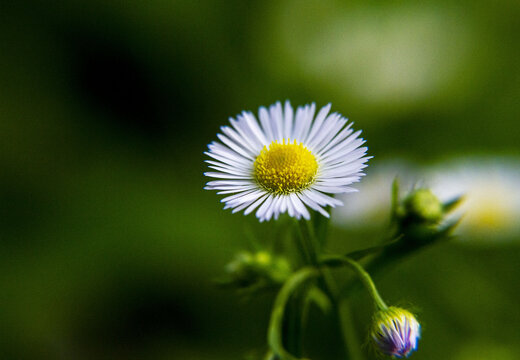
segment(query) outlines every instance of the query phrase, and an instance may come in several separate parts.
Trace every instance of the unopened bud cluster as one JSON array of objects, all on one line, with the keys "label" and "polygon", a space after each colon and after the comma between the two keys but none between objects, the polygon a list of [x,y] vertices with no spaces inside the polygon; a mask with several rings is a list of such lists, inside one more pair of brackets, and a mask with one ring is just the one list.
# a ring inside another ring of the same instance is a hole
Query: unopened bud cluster
[{"label": "unopened bud cluster", "polygon": [[399,235],[404,236],[402,242],[420,244],[427,244],[446,237],[453,229],[456,225],[458,220],[446,220],[448,215],[460,202],[462,198],[457,198],[445,203],[441,202],[437,197],[430,189],[424,188],[415,189],[401,200],[398,194],[398,184],[394,182],[394,193],[393,216],[394,222],[397,226],[397,231]]},{"label": "unopened bud cluster", "polygon": [[404,199],[399,201],[395,205],[394,212],[398,221],[403,224],[414,224],[433,225],[439,223],[442,219],[444,215],[443,205],[441,202],[431,190],[426,188],[419,188],[421,189],[416,189],[409,193]]},{"label": "unopened bud cluster", "polygon": [[233,260],[225,267],[229,278],[229,283],[239,288],[244,288],[261,285],[280,284],[284,282],[291,273],[291,266],[285,258],[279,256],[275,256],[265,251],[261,251],[254,253],[244,251],[237,254]]},{"label": "unopened bud cluster", "polygon": [[441,220],[443,216],[443,206],[439,199],[434,195],[430,189],[419,189],[414,191],[405,199],[404,204],[406,214],[413,220],[420,223],[435,224]]}]

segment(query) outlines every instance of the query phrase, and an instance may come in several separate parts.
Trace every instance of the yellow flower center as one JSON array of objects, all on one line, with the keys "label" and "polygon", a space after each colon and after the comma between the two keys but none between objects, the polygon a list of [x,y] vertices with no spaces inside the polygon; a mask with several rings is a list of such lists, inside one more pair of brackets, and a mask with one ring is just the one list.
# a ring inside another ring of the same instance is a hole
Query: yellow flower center
[{"label": "yellow flower center", "polygon": [[281,194],[286,194],[300,191],[308,187],[314,182],[318,167],[318,164],[314,155],[302,143],[297,144],[295,139],[293,143],[284,139],[281,144],[274,140],[269,146],[265,146],[254,162],[254,175],[257,181],[263,188],[272,193]]}]

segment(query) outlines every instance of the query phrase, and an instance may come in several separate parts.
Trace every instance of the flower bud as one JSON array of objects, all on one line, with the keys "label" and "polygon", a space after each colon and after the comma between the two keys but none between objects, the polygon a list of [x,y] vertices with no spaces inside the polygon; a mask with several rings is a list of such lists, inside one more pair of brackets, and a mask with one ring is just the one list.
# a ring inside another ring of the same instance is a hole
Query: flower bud
[{"label": "flower bud", "polygon": [[371,337],[378,352],[398,358],[408,357],[417,347],[417,342],[420,337],[420,325],[412,313],[397,307],[389,307],[388,309],[382,310],[376,313],[373,320],[373,324],[371,332]]},{"label": "flower bud", "polygon": [[291,268],[287,260],[282,257],[272,255],[265,251],[260,251],[256,253],[252,253],[243,251],[237,254],[233,260],[225,267],[228,274],[229,280],[227,283],[232,284],[239,288],[245,288],[253,286],[276,284],[283,283],[292,272]]},{"label": "flower bud", "polygon": [[406,214],[412,219],[417,222],[432,224],[438,223],[443,218],[443,205],[435,195],[428,189],[419,189],[414,191],[406,198],[404,203]]},{"label": "flower bud", "polygon": [[255,280],[256,276],[253,267],[254,256],[248,252],[239,252],[234,258],[231,262],[226,265],[226,271],[228,274],[231,282],[240,287],[247,286]]}]

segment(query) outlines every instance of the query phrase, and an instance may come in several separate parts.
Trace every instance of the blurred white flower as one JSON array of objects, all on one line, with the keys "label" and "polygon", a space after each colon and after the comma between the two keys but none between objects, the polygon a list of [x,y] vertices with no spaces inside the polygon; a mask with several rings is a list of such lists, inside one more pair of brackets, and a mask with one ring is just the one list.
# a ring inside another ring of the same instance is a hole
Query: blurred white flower
[{"label": "blurred white flower", "polygon": [[392,161],[371,167],[367,172],[370,176],[357,186],[359,192],[350,194],[348,198],[337,197],[345,202],[345,206],[335,209],[331,220],[338,226],[353,227],[382,226],[389,222],[392,183],[397,176],[402,186],[403,191],[411,189],[416,170],[412,165],[403,161]]},{"label": "blurred white flower", "polygon": [[434,192],[438,195],[441,200],[446,200],[464,194],[465,199],[454,215],[463,215],[463,220],[460,225],[460,232],[479,238],[494,237],[507,237],[520,231],[520,223],[518,219],[520,215],[520,162],[511,160],[486,158],[486,159],[457,160],[438,167],[431,170],[428,182]]},{"label": "blurred white flower", "polygon": [[462,221],[456,231],[457,234],[480,240],[504,238],[520,233],[520,222],[516,219],[520,217],[520,161],[514,159],[494,158],[471,158],[467,159],[456,159],[429,167],[420,167],[402,162],[374,165],[363,183],[359,185],[359,193],[350,196],[344,207],[337,210],[333,219],[337,225],[349,227],[382,225],[389,222],[391,183],[396,176],[400,179],[402,196],[415,187],[429,187],[443,202],[464,194],[464,200],[450,217],[462,217]]}]

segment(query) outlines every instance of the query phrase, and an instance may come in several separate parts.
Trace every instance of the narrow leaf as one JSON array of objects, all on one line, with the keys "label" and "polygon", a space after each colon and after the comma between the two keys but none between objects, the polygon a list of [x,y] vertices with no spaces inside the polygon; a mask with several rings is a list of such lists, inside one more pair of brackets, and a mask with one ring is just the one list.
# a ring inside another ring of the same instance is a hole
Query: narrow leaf
[{"label": "narrow leaf", "polygon": [[393,181],[392,185],[391,210],[391,220],[392,222],[396,220],[398,212],[399,204],[399,179],[396,177]]}]

